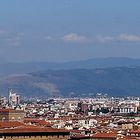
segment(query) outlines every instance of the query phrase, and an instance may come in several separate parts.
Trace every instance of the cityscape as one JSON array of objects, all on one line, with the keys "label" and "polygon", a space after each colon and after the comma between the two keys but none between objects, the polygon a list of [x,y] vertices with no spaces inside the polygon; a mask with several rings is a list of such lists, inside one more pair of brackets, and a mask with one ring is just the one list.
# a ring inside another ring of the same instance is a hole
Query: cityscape
[{"label": "cityscape", "polygon": [[102,139],[102,140],[106,139],[113,140],[117,139],[121,140],[130,139],[137,139],[140,135],[140,97],[110,97],[106,94],[101,93],[97,93],[94,98],[54,98],[46,99],[32,98],[27,100],[22,100],[19,94],[18,94],[12,90],[10,90],[7,97],[1,97],[0,100],[0,127],[1,131],[0,133],[1,139],[32,139],[45,140],[49,139],[76,140],[88,139],[93,140]]}]

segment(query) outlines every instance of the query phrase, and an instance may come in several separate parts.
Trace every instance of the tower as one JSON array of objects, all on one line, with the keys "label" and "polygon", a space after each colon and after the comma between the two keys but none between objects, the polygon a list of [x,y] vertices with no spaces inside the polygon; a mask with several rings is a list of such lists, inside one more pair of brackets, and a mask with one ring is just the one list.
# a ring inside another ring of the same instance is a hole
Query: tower
[{"label": "tower", "polygon": [[11,107],[19,105],[20,101],[20,97],[21,96],[17,95],[17,93],[11,90],[9,92],[9,101],[8,99],[9,103],[9,107],[10,105]]}]

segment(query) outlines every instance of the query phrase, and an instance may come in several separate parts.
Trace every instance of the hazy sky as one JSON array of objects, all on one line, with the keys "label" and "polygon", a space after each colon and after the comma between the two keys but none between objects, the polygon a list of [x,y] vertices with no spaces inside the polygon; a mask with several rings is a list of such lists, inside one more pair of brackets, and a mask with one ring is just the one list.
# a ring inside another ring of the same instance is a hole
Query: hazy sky
[{"label": "hazy sky", "polygon": [[140,58],[140,0],[0,0],[0,59],[10,61],[67,61],[101,57],[127,57]]}]

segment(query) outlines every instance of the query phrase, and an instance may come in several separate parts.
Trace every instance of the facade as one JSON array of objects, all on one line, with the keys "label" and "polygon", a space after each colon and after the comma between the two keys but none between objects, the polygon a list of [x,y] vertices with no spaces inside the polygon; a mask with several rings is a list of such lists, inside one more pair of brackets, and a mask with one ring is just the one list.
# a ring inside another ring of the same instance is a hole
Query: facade
[{"label": "facade", "polygon": [[7,109],[0,109],[0,121],[23,121],[25,116],[25,112],[22,110]]},{"label": "facade", "polygon": [[11,106],[15,106],[19,105],[20,101],[20,96],[18,95],[16,95],[18,94],[12,91],[9,91],[9,105]]},{"label": "facade", "polygon": [[138,111],[138,107],[140,106],[135,103],[128,103],[130,104],[126,103],[122,103],[117,106],[113,108],[115,113],[120,114],[124,114],[137,113]]}]

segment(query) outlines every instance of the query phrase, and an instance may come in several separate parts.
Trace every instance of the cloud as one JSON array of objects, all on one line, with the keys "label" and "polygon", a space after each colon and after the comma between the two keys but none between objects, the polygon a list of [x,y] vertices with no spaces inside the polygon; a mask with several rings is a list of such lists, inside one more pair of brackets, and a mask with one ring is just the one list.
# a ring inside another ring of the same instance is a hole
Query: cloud
[{"label": "cloud", "polygon": [[81,43],[85,42],[89,42],[90,40],[88,37],[76,34],[77,33],[71,33],[69,34],[68,34],[62,37],[62,40],[66,42],[77,42]]},{"label": "cloud", "polygon": [[95,37],[94,41],[97,42],[103,43],[108,42],[110,42],[114,40],[114,37],[110,36],[103,36],[99,35]]},{"label": "cloud", "polygon": [[122,34],[114,36],[96,36],[95,41],[100,43],[113,42],[121,41],[124,42],[136,42],[140,41],[140,36],[132,34],[128,34],[124,33],[125,34]]},{"label": "cloud", "polygon": [[58,36],[60,37],[56,36],[58,37],[46,36],[45,38],[46,40],[51,41],[58,42],[62,42],[77,43],[87,43],[92,42],[91,38],[81,35],[79,35],[75,33],[71,33],[67,34],[63,36]]},{"label": "cloud", "polygon": [[1,46],[20,46],[24,36],[24,33],[20,32],[15,33],[13,32],[9,32],[5,30],[0,30],[0,36]]},{"label": "cloud", "polygon": [[60,37],[56,37],[48,36],[44,38],[46,39],[53,42],[62,42],[71,43],[69,42],[74,43],[105,43],[118,42],[122,41],[120,42],[140,42],[140,36],[133,34],[122,33],[122,34],[111,36],[107,35],[106,36],[100,35],[92,36],[92,37],[81,35],[79,35],[75,33],[71,33],[67,34],[61,37],[59,36]]},{"label": "cloud", "polygon": [[24,34],[20,32],[18,33],[15,34],[17,35],[9,35],[9,36],[5,38],[5,43],[9,46],[20,46],[22,42]]},{"label": "cloud", "polygon": [[120,34],[117,38],[118,40],[123,41],[127,41],[131,42],[140,41],[140,36],[135,35],[131,34]]}]

